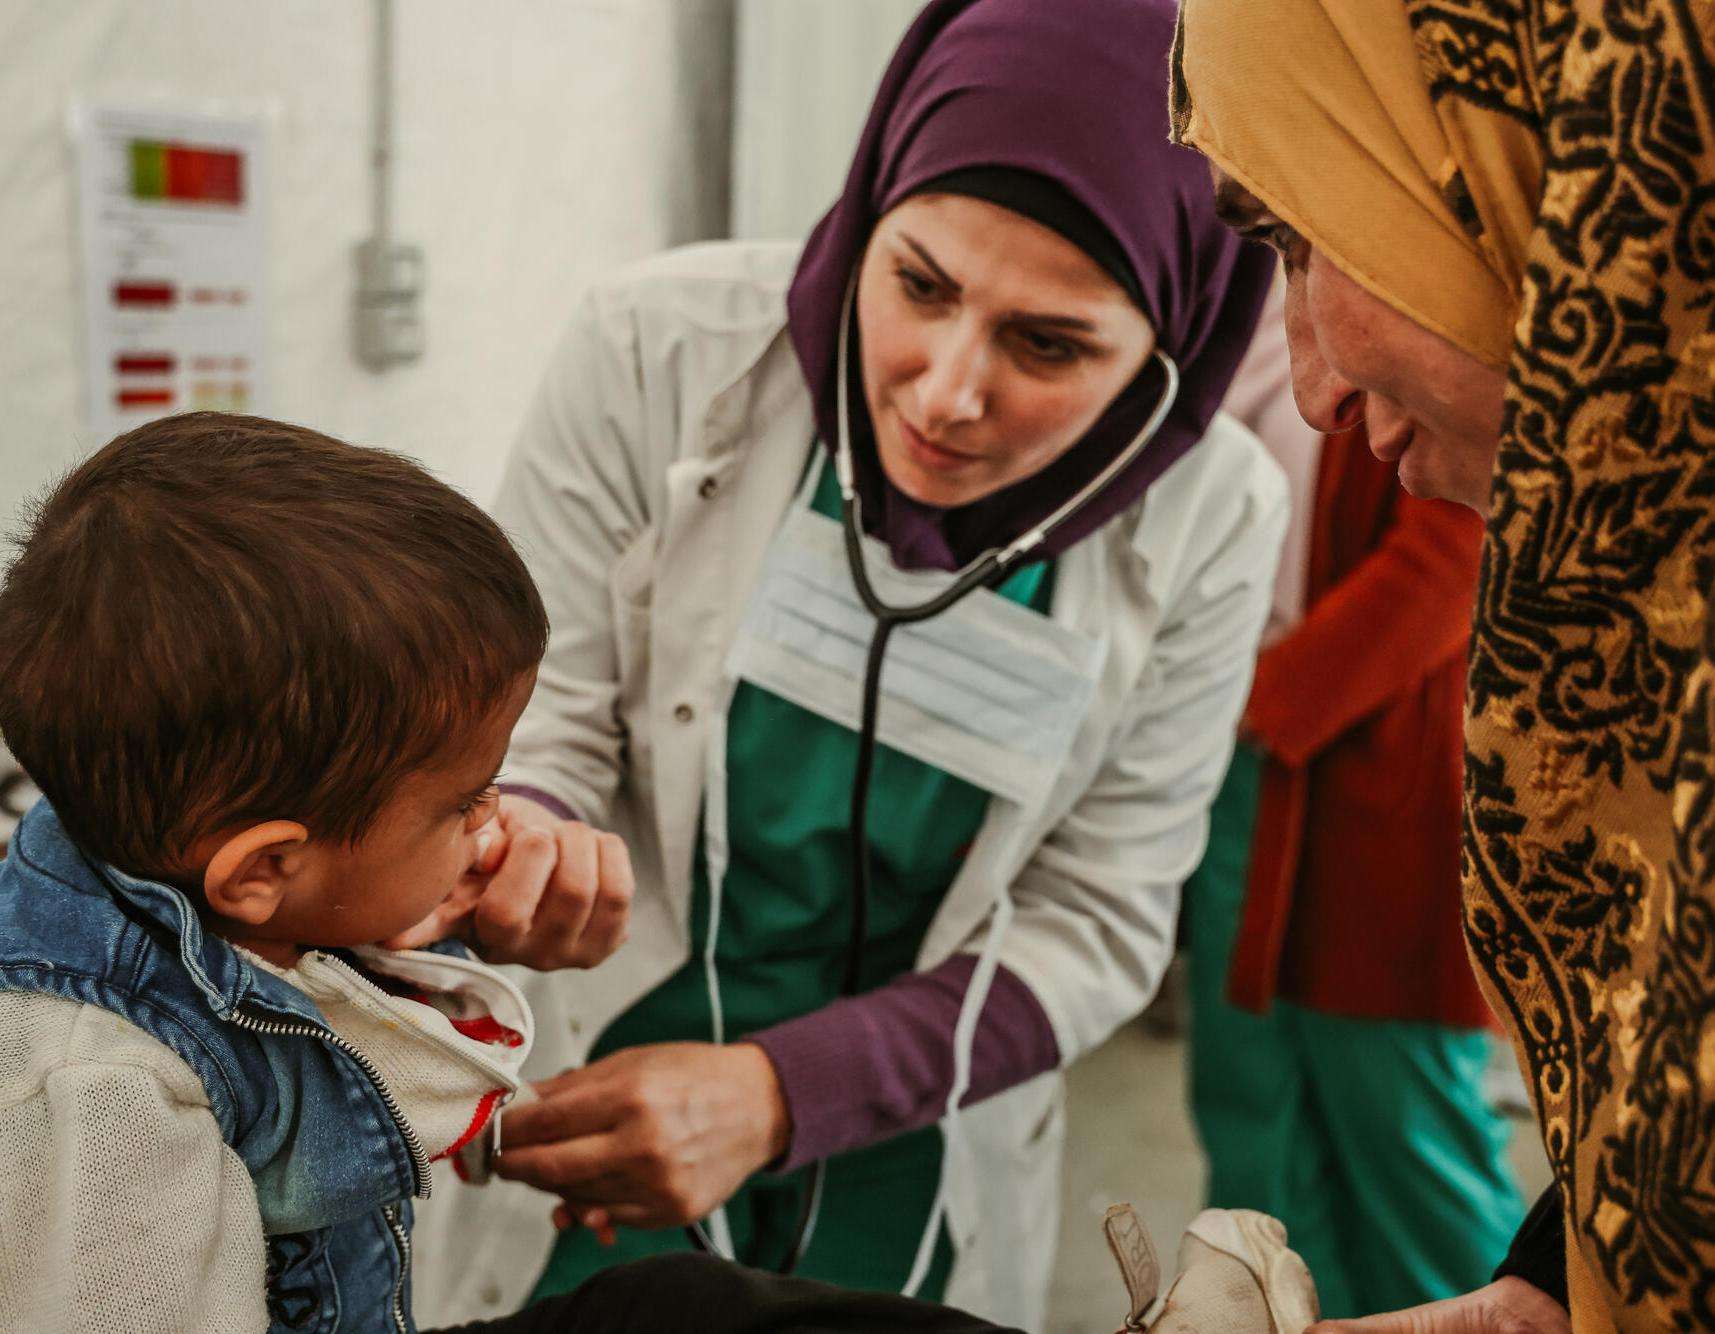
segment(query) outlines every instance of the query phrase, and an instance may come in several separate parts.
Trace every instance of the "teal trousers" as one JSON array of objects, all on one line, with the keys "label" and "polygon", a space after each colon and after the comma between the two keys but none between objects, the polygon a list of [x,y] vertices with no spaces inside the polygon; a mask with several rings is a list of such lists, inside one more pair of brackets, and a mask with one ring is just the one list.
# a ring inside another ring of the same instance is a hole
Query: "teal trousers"
[{"label": "teal trousers", "polygon": [[1484,1076],[1495,1041],[1488,1033],[1426,1023],[1344,1018],[1276,1001],[1265,1016],[1240,1010],[1224,998],[1227,972],[1242,908],[1261,773],[1261,757],[1241,745],[1213,809],[1209,851],[1185,890],[1191,990],[1191,1099],[1193,1116],[1209,1161],[1209,1205],[1258,1209],[1281,1219],[1316,1279],[1324,1317],[1352,1317],[1410,1306],[1482,1287],[1503,1256],[1525,1209],[1505,1156],[1510,1127],[1484,1096]]}]

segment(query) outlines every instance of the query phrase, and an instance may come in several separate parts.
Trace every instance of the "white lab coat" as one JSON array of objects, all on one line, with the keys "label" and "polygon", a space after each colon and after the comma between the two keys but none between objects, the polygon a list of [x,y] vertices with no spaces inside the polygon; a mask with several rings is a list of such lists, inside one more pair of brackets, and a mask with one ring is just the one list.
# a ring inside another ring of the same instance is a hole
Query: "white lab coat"
[{"label": "white lab coat", "polygon": [[[552,792],[588,821],[620,832],[631,849],[639,887],[629,941],[599,969],[532,976],[526,986],[537,1009],[537,1046],[528,1072],[538,1078],[581,1062],[604,1026],[688,959],[691,870],[702,802],[708,710],[723,697],[722,668],[767,548],[800,480],[816,433],[810,399],[785,330],[784,296],[798,255],[793,245],[726,243],[673,251],[600,283],[583,298],[522,429],[497,509],[540,584],[554,630],[533,698],[515,733],[505,778]],[[1269,600],[1287,509],[1282,474],[1243,426],[1219,416],[1203,440],[1153,484],[1142,502],[1058,558],[1052,617],[1104,642],[1100,683],[1051,800],[1034,810],[996,799],[923,942],[919,967],[979,948],[994,897],[1009,892],[1016,912],[998,958],[1040,999],[1067,1063],[1102,1040],[1149,1001],[1172,954],[1179,892],[1205,846],[1207,809],[1225,771]],[[1055,1233],[1062,1131],[1061,1078],[1050,1073],[966,1111],[948,1148],[948,1223],[958,1253],[946,1300],[1008,1323],[1041,1324]],[[425,1324],[489,1317],[520,1303],[547,1256],[551,1200],[518,1186],[458,1187],[421,1208],[416,1289]]]}]

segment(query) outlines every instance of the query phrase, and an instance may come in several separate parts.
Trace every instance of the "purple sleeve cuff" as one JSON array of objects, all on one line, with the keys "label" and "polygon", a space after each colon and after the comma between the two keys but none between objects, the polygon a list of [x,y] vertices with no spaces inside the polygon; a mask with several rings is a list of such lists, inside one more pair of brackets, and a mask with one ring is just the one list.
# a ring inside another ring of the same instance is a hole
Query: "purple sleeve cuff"
[{"label": "purple sleeve cuff", "polygon": [[[977,962],[973,956],[957,954],[929,972],[907,974],[864,996],[841,999],[809,1014],[748,1036],[767,1053],[780,1079],[792,1126],[790,1144],[772,1170],[785,1171],[934,1123],[942,1116],[953,1082],[954,1030],[960,1005]],[[1028,986],[1003,966],[998,967],[975,1033],[970,1087],[962,1105],[969,1106],[1059,1065],[1059,1047],[1043,1008]]]},{"label": "purple sleeve cuff", "polygon": [[538,803],[562,820],[575,820],[579,818],[566,803],[544,790],[527,785],[520,784],[502,783],[499,787],[500,794],[518,796]]}]

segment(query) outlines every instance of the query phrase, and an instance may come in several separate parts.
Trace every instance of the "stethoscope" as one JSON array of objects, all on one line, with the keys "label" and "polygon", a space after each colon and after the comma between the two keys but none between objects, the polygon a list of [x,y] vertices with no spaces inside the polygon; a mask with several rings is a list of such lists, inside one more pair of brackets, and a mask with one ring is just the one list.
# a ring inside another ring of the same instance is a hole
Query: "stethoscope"
[{"label": "stethoscope", "polygon": [[[1165,380],[1162,397],[1134,439],[1103,469],[1051,515],[1008,544],[985,551],[959,570],[943,591],[911,607],[887,603],[875,590],[868,575],[862,544],[863,525],[849,425],[849,336],[854,317],[856,281],[854,276],[844,299],[838,338],[835,471],[841,494],[842,522],[847,563],[857,594],[876,623],[867,651],[862,693],[861,717],[848,829],[853,887],[852,912],[840,996],[856,995],[863,963],[872,880],[867,821],[870,784],[876,750],[880,676],[888,643],[895,628],[924,621],[944,613],[980,588],[997,586],[1056,530],[1089,504],[1136,459],[1157,433],[1177,397],[1180,381],[1177,363],[1157,347],[1152,356],[1161,365]],[[812,1164],[810,1182],[787,1259],[779,1272],[790,1275],[802,1260],[813,1237],[825,1183],[825,1161]],[[686,1232],[700,1251],[722,1254],[699,1221],[688,1225]]]}]

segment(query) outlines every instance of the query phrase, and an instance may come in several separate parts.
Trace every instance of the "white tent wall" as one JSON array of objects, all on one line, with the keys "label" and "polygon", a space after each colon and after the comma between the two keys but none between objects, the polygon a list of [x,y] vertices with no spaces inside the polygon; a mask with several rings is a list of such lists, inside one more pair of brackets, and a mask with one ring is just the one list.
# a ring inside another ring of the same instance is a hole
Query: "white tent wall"
[{"label": "white tent wall", "polygon": [[732,234],[746,239],[804,237],[841,188],[874,91],[896,43],[921,8],[924,0],[738,0],[733,124]]},{"label": "white tent wall", "polygon": [[491,497],[513,434],[577,289],[600,271],[668,245],[726,231],[732,0],[396,0],[393,231],[426,250],[426,356],[380,375],[362,368],[352,352],[353,244],[369,235],[373,8],[363,0],[0,0],[0,520],[9,526],[21,500],[95,445],[83,416],[82,325],[74,169],[66,116],[74,97],[272,109],[269,306],[271,393],[263,410],[358,441],[412,453],[481,501]]}]

